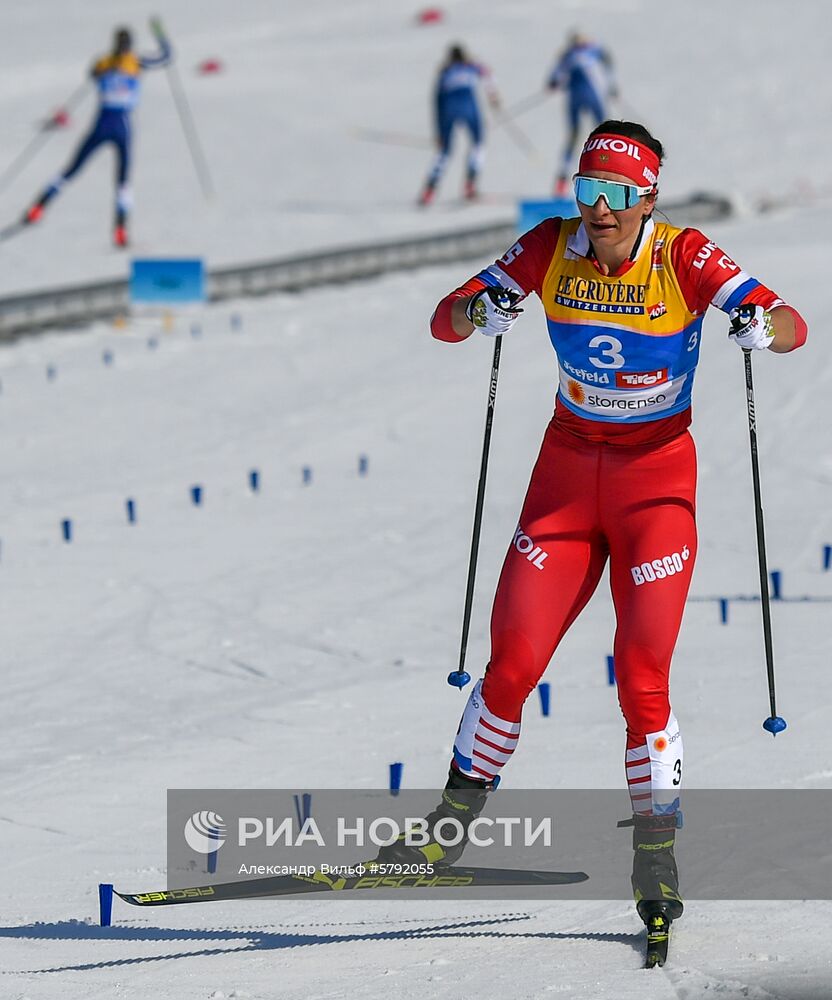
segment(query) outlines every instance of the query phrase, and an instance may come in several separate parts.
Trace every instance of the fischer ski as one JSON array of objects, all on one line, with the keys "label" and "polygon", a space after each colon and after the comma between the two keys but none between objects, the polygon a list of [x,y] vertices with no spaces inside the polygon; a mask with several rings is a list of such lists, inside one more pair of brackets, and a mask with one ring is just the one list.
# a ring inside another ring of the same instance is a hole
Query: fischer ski
[{"label": "fischer ski", "polygon": [[207,901],[272,897],[321,892],[368,891],[383,889],[439,889],[508,886],[537,886],[575,884],[585,881],[590,877],[585,873],[454,866],[437,867],[435,874],[384,874],[370,873],[370,865],[365,865],[368,874],[351,877],[333,876],[316,871],[311,875],[282,875],[257,879],[180,889],[171,889],[127,894],[116,890],[114,894],[132,906],[159,906]]},{"label": "fischer ski", "polygon": [[649,915],[647,922],[647,946],[645,964],[645,968],[663,967],[666,963],[672,922],[663,908],[657,909]]}]

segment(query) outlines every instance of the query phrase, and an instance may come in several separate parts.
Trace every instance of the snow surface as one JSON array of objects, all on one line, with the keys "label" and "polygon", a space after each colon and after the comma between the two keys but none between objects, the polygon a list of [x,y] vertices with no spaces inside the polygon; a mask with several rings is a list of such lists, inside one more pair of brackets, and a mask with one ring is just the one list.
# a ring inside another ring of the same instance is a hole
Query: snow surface
[{"label": "snow surface", "polygon": [[[163,885],[167,787],[380,787],[397,759],[409,788],[441,785],[463,698],[444,683],[456,660],[491,344],[440,345],[427,337],[427,319],[438,297],[484,264],[482,260],[354,285],[205,309],[165,330],[157,320],[33,338],[0,348],[3,489],[0,493],[0,621],[4,643],[0,825],[4,860],[0,996],[24,998],[528,998],[535,997],[796,1000],[832,996],[829,903],[689,902],[666,971],[640,970],[640,922],[626,901],[524,903],[252,901],[139,912],[117,904],[113,930],[95,927],[99,880],[133,892]],[[215,53],[230,64],[225,78],[185,78],[216,160],[218,204],[204,214],[183,148],[164,156],[151,111],[169,104],[162,75],[147,78],[136,227],[151,250],[201,250],[214,262],[468,222],[497,209],[419,216],[408,205],[425,165],[413,152],[347,143],[343,130],[354,121],[426,129],[425,83],[447,39],[459,35],[496,67],[504,92],[518,99],[534,89],[566,27],[579,21],[616,46],[626,98],[646,112],[670,147],[666,190],[793,190],[811,143],[830,143],[814,129],[824,92],[800,83],[820,74],[821,3],[658,6],[636,3],[513,4],[450,3],[446,28],[415,29],[412,6],[318,3],[280,18],[272,5],[251,3],[235,23],[218,3],[203,4],[198,26],[179,4],[162,11],[183,51],[182,70]],[[779,604],[773,608],[780,708],[790,727],[776,742],[759,729],[768,706],[758,605],[734,605],[726,628],[712,603],[690,603],[674,662],[673,703],[684,731],[688,787],[829,788],[832,781],[826,604]],[[784,571],[785,593],[832,597],[832,576],[821,571],[821,545],[832,542],[828,495],[832,472],[825,407],[832,364],[819,346],[826,309],[824,264],[832,213],[824,201],[807,199],[790,209],[707,228],[718,242],[805,313],[815,344],[789,357],[754,358],[770,565]],[[553,715],[528,707],[521,747],[505,777],[515,787],[622,787],[623,724],[604,671],[614,623],[605,582],[552,662]],[[693,594],[754,593],[757,582],[742,365],[718,313],[707,318],[693,424],[700,457],[700,545]],[[504,345],[469,663],[484,664],[490,598],[552,402],[556,373],[538,307],[531,305]],[[3,35],[2,110],[9,140],[20,139],[106,35],[115,10],[96,1],[73,13],[45,2],[15,10]],[[63,195],[45,227],[3,247],[5,291],[116,272],[122,265],[106,251],[100,163]],[[547,183],[504,141],[494,143],[488,172],[496,191]],[[292,199],[320,197],[345,209],[327,214],[284,212]],[[543,113],[521,119],[542,147],[548,141]],[[264,486],[252,496],[245,477],[256,466]],[[255,127],[263,161],[243,151]],[[138,524],[125,523],[126,497],[137,500]],[[148,8],[124,3],[117,16],[139,18]],[[205,506],[192,507],[187,490],[200,482]],[[71,517],[73,544],[61,542],[59,522]],[[647,56],[662,63],[647,77],[638,67]],[[357,475],[358,455],[369,456],[369,476]]]}]

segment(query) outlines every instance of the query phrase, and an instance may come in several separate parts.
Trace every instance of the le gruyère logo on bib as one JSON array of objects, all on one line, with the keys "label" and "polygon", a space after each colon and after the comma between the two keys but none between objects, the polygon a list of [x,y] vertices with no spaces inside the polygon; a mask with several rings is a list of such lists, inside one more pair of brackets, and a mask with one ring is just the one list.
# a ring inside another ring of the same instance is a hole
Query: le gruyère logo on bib
[{"label": "le gruy\u00e8re logo on bib", "polygon": [[622,281],[605,281],[571,275],[559,275],[554,301],[558,305],[577,310],[616,314],[644,315],[647,286],[642,284],[633,284]]}]

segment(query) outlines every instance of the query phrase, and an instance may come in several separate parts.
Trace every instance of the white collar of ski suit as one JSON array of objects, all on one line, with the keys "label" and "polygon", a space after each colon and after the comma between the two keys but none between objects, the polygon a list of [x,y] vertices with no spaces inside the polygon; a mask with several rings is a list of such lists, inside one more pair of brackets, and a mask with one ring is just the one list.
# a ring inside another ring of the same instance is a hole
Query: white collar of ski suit
[{"label": "white collar of ski suit", "polygon": [[[567,259],[576,259],[589,255],[590,241],[582,221],[575,233],[567,239],[565,255]],[[652,216],[647,219],[643,227],[638,245],[629,259],[634,262],[638,259],[644,248],[651,241],[654,228],[654,222]]]}]

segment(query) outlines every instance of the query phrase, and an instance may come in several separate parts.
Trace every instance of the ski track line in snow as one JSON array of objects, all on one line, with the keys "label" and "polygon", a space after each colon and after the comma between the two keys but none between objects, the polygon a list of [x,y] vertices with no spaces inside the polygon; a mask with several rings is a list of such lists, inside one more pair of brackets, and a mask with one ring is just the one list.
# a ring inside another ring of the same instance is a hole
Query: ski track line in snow
[{"label": "ski track line in snow", "polygon": [[20,827],[38,830],[48,833],[64,836],[68,836],[67,831],[47,826],[41,826],[36,824],[28,823],[6,816],[0,816],[0,822],[3,822]]},{"label": "ski track line in snow", "polygon": [[[234,670],[223,669],[222,665],[201,662],[189,656],[181,657],[174,652],[163,649],[151,636],[151,627],[154,616],[158,614],[166,619],[170,616],[170,599],[156,586],[148,581],[136,578],[131,581],[134,586],[143,588],[153,600],[153,606],[146,609],[141,627],[135,627],[135,645],[149,654],[169,662],[174,666],[185,665],[202,671],[240,680],[249,680],[253,677],[266,680],[275,680],[274,674],[239,661],[229,656],[227,660],[240,669]],[[210,610],[214,621],[218,622],[224,617],[233,618],[235,631],[239,631],[241,620],[246,624],[248,638],[253,642],[259,632],[265,648],[277,648],[293,645],[301,649],[342,657],[349,654],[359,659],[364,659],[358,650],[337,649],[333,646],[296,636],[292,637],[285,631],[273,626],[265,625],[251,613],[230,615],[227,607],[206,596],[195,602],[201,609]],[[296,685],[292,691],[293,697],[314,692],[302,685]],[[281,687],[286,687],[285,678],[281,678]]]}]

